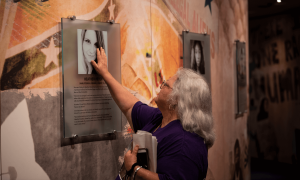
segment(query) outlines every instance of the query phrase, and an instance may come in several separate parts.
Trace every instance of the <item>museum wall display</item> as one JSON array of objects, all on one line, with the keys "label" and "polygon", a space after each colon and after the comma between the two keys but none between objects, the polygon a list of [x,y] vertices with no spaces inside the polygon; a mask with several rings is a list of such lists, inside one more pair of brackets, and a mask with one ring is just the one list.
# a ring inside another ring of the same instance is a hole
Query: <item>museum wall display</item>
[{"label": "museum wall display", "polygon": [[[123,114],[121,121],[121,132],[117,132],[114,140],[107,140],[104,135],[99,134],[100,140],[94,141],[88,137],[85,142],[79,143],[74,140],[63,137],[63,98],[62,37],[61,18],[75,15],[77,20],[85,20],[99,22],[105,22],[113,20],[120,25],[120,68],[122,85],[144,103],[155,106],[153,99],[159,91],[160,84],[175,74],[179,67],[183,67],[183,46],[182,31],[187,30],[192,33],[202,34],[206,33],[209,37],[210,76],[216,139],[214,146],[209,151],[207,180],[233,179],[236,175],[250,180],[250,164],[248,152],[247,113],[237,118],[235,116],[234,84],[235,54],[235,39],[245,42],[246,56],[248,53],[248,7],[247,0],[98,0],[83,1],[79,0],[50,0],[45,2],[32,0],[22,0],[16,4],[12,0],[0,1],[0,34],[1,110],[1,171],[3,179],[9,179],[17,174],[19,179],[114,179],[123,162],[124,153],[132,138],[132,130]],[[104,36],[105,32],[100,30],[94,32]],[[69,145],[63,145],[64,140],[69,141]],[[108,53],[108,62],[112,56]],[[82,69],[78,69],[78,74],[82,73]],[[247,78],[246,83],[247,90],[249,82]],[[247,97],[247,110],[249,102]],[[248,64],[248,56],[245,63]]]},{"label": "museum wall display", "polygon": [[299,140],[296,141],[296,131],[300,129],[299,113],[300,105],[300,31],[299,16],[298,12],[292,12],[260,19],[254,19],[249,22],[251,34],[249,34],[250,39],[249,43],[250,49],[249,63],[250,79],[250,87],[249,91],[250,101],[249,132],[250,143],[249,148],[251,157],[259,158],[267,160],[273,160],[285,163],[293,164],[297,163],[297,156],[299,161],[299,154],[296,153],[296,146],[299,145]]},{"label": "museum wall display", "polygon": [[238,117],[242,115],[243,113],[247,112],[247,92],[248,94],[247,87],[247,79],[248,77],[246,73],[246,43],[238,40],[236,40],[235,43],[236,44],[235,51],[235,60],[236,58],[235,65],[235,74],[236,80],[235,84],[236,96],[235,94],[236,100],[236,117]]},{"label": "museum wall display", "polygon": [[192,69],[198,73],[204,76],[204,77],[206,81],[209,85],[211,88],[211,77],[210,56],[210,36],[205,33],[202,34],[198,33],[193,33],[188,31],[184,31],[182,32],[183,38],[183,67]]},{"label": "museum wall display", "polygon": [[64,138],[104,134],[122,131],[121,112],[110,93],[108,87],[102,77],[97,74],[96,70],[92,67],[91,62],[93,60],[97,62],[96,52],[97,48],[103,48],[107,58],[108,69],[116,80],[121,84],[120,28],[120,24],[108,22],[102,22],[81,20],[73,18],[61,18],[63,52],[62,57],[63,101]]}]

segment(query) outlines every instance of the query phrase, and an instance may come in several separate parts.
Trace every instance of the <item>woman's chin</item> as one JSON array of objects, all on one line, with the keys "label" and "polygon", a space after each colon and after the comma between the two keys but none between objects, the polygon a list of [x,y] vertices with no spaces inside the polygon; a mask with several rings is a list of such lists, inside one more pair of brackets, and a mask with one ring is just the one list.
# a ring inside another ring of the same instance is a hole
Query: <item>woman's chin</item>
[{"label": "woman's chin", "polygon": [[157,104],[158,100],[158,97],[157,96],[153,99],[156,104]]}]

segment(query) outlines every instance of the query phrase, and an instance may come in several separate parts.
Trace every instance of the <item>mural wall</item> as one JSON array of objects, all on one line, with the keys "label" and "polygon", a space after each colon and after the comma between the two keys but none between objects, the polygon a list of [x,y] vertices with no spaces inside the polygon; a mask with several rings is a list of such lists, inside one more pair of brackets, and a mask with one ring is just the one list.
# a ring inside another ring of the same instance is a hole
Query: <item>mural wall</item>
[{"label": "mural wall", "polygon": [[[117,134],[117,140],[99,141],[65,146],[61,146],[62,128],[62,76],[61,59],[62,44],[60,18],[75,14],[78,19],[105,22],[112,19],[121,24],[121,64],[122,84],[143,102],[155,106],[153,99],[159,90],[160,84],[175,74],[178,68],[182,67],[182,41],[181,32],[188,29],[192,32],[209,33],[211,40],[211,70],[213,106],[213,113],[217,138],[215,144],[209,151],[209,166],[207,179],[232,179],[238,177],[242,179],[250,179],[248,150],[247,121],[247,114],[235,119],[234,68],[234,40],[246,41],[246,54],[248,54],[248,5],[246,0],[96,0],[87,1],[73,0],[52,0],[45,2],[38,0],[23,0],[14,4],[12,0],[0,0],[0,32],[1,112],[1,171],[3,179],[114,179],[123,161],[123,155],[131,139],[132,131],[124,116],[122,120],[123,131]],[[152,58],[146,57],[146,53],[150,53]]]},{"label": "mural wall", "polygon": [[251,138],[250,145],[251,156],[269,160],[277,160],[281,162],[290,163],[296,160],[295,130],[300,128],[299,114],[300,102],[300,35],[299,14],[290,14],[280,15],[263,19],[251,21],[250,34],[250,101],[249,134]]}]

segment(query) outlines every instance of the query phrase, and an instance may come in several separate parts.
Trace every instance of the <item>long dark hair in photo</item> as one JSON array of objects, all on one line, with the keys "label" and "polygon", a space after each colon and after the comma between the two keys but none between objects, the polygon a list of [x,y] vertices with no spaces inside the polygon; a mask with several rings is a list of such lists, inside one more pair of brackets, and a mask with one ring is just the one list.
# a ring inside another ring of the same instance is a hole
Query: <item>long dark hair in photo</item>
[{"label": "long dark hair in photo", "polygon": [[[192,69],[196,71],[196,72],[200,72],[201,74],[205,74],[205,64],[204,60],[203,47],[201,41],[195,41],[193,46],[194,54],[193,52],[193,57],[194,61],[193,59]],[[200,52],[201,58],[200,64],[201,65],[197,66],[195,54],[195,49],[196,45],[198,45],[200,49]]]},{"label": "long dark hair in photo", "polygon": [[[97,49],[101,47],[105,50],[104,38],[103,35],[102,31],[99,31],[95,30],[97,41],[97,47],[96,47]],[[81,35],[82,39],[82,43],[84,42],[85,36],[87,29],[85,29],[83,30],[82,31]],[[97,73],[93,67],[92,74],[97,74]],[[97,55],[94,61],[97,63],[98,63],[97,60]]]}]

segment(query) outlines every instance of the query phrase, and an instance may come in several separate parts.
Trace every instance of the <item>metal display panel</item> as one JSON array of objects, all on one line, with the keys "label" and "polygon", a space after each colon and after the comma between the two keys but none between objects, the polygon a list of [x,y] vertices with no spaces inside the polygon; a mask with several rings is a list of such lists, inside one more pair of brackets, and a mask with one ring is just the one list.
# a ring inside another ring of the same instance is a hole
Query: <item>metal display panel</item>
[{"label": "metal display panel", "polygon": [[63,61],[62,65],[63,83],[63,106],[64,128],[64,138],[66,138],[104,134],[108,134],[114,132],[120,132],[122,128],[121,111],[113,100],[106,84],[101,76],[96,73],[90,63],[91,60],[96,60],[96,49],[103,46],[108,58],[108,70],[117,81],[121,83],[121,73],[120,34],[120,25],[113,23],[105,23],[82,20],[61,18],[62,32],[62,42],[63,50],[62,57]]},{"label": "metal display panel", "polygon": [[236,109],[236,117],[238,117],[240,116],[247,111],[247,82],[246,63],[246,46],[245,42],[241,42],[237,40],[236,42],[236,46],[235,51],[236,49],[235,58],[236,56],[236,61],[235,66],[236,64],[236,69],[235,73],[236,77],[235,85],[236,89],[236,100],[237,104]]},{"label": "metal display panel", "polygon": [[210,88],[211,86],[211,78],[210,57],[210,36],[206,34],[193,33],[188,31],[184,31],[182,32],[183,36],[183,67],[185,68],[189,68],[194,70],[203,76],[206,80]]}]

